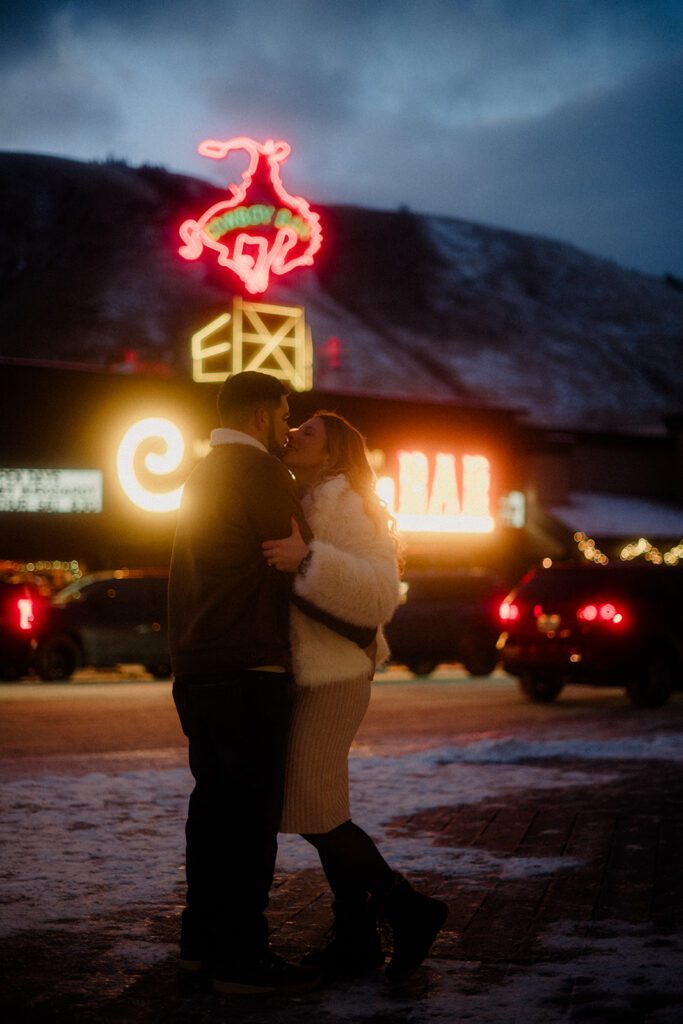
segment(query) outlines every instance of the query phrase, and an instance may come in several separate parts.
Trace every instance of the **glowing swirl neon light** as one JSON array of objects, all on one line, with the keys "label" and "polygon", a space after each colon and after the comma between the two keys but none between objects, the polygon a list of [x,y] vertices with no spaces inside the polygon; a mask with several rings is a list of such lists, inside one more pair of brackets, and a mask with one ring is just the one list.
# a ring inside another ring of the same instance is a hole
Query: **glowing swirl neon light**
[{"label": "glowing swirl neon light", "polygon": [[171,512],[179,509],[183,486],[162,492],[149,490],[138,479],[136,465],[139,451],[143,445],[148,445],[152,442],[161,447],[161,451],[150,450],[144,457],[144,466],[150,473],[160,476],[167,475],[177,470],[183,459],[185,444],[179,428],[169,420],[157,417],[150,417],[134,423],[122,438],[117,452],[116,465],[119,482],[128,498],[140,509],[151,512]]}]

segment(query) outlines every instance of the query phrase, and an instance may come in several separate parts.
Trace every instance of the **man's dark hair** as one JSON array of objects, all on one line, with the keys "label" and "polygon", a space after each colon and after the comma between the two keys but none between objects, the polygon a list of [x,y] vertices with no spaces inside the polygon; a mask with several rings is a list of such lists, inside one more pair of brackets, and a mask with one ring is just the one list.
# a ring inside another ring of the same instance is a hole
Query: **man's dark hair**
[{"label": "man's dark hair", "polygon": [[283,382],[271,375],[254,371],[245,371],[228,377],[221,385],[217,399],[218,412],[221,425],[227,427],[236,427],[242,425],[259,408],[275,408],[279,406],[283,396],[287,396],[289,391]]}]

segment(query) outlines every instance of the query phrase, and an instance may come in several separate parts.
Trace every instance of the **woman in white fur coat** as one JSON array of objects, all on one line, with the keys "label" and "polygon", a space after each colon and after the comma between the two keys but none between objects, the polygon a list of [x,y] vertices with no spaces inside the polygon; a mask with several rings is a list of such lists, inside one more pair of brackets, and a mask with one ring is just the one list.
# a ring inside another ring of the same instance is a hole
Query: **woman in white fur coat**
[{"label": "woman in white fur coat", "polygon": [[264,554],[272,568],[294,573],[290,631],[295,687],[288,749],[282,831],[301,834],[317,849],[334,897],[334,926],[332,942],[304,959],[332,977],[349,977],[384,963],[376,921],[380,911],[393,932],[393,953],[386,975],[394,982],[402,981],[421,964],[447,915],[447,905],[416,892],[407,881],[388,866],[371,838],[350,819],[347,754],[369,704],[371,681],[377,664],[385,662],[389,652],[381,626],[392,617],[399,600],[398,540],[386,510],[375,495],[375,479],[361,434],[340,415],[320,411],[291,433],[284,459],[301,488],[301,503],[315,539],[306,545],[294,523],[291,537],[264,543]]}]

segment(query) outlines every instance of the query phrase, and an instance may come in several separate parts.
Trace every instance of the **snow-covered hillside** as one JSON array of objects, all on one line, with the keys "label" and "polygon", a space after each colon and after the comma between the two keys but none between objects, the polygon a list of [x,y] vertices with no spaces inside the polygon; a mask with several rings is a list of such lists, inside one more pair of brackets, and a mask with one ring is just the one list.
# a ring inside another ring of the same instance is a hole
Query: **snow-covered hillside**
[{"label": "snow-covered hillside", "polygon": [[[316,383],[327,390],[372,392],[468,403],[488,403],[524,409],[532,423],[548,426],[620,429],[659,425],[663,415],[683,411],[683,283],[630,271],[561,243],[445,218],[347,207],[319,208],[326,237],[315,269],[298,271],[270,288],[268,300],[303,303],[319,351],[331,335],[341,339],[341,366],[331,370],[322,356],[316,360]],[[192,265],[177,257],[177,227],[184,217],[225,194],[207,183],[168,173],[159,168],[93,164],[23,154],[1,154],[0,159],[0,355],[111,364],[125,348],[181,374],[188,371],[190,334],[230,305],[230,277],[206,255]]]}]

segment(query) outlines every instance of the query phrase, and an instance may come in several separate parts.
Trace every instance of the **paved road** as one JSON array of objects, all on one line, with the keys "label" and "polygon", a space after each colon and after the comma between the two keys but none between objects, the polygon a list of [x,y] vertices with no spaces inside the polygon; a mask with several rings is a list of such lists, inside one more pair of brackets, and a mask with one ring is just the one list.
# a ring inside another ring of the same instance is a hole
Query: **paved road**
[{"label": "paved road", "polygon": [[[533,705],[519,695],[514,679],[503,673],[475,680],[460,670],[443,668],[428,679],[417,680],[401,669],[392,669],[377,676],[370,708],[357,739],[357,744],[386,752],[436,746],[471,734],[503,735],[520,731],[546,734],[584,723],[609,729],[618,725],[621,734],[636,734],[644,728],[683,726],[683,694],[677,694],[666,708],[647,712],[633,710],[621,690],[568,686],[554,705]],[[80,672],[71,683],[50,685],[32,682],[0,685],[0,756],[13,759],[42,755],[95,754],[116,751],[154,751],[185,746],[172,702],[170,681],[154,681],[142,672],[114,673]]]},{"label": "paved road", "polygon": [[[81,674],[71,685],[48,686],[31,683],[0,687],[1,794],[6,805],[2,898],[6,932],[0,928],[0,1015],[15,1024],[162,1024],[312,1024],[441,1024],[468,1019],[487,1024],[679,1024],[683,1017],[683,874],[683,789],[681,770],[682,694],[661,710],[635,711],[620,691],[568,688],[554,705],[543,707],[524,702],[509,676],[474,679],[445,669],[426,682],[393,670],[380,676],[358,742],[359,752],[404,755],[354,759],[359,775],[355,794],[359,820],[373,824],[388,854],[421,886],[446,898],[452,911],[425,968],[408,991],[386,992],[381,973],[293,1000],[228,1005],[210,993],[177,991],[174,980],[179,905],[182,899],[181,836],[187,791],[184,744],[173,711],[169,684],[133,676]],[[269,913],[276,947],[292,958],[315,946],[329,923],[329,893],[319,868],[293,865],[277,874]],[[457,750],[465,744],[485,749],[478,763],[458,762]]]}]

